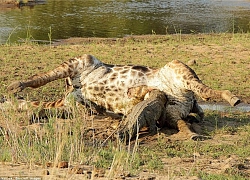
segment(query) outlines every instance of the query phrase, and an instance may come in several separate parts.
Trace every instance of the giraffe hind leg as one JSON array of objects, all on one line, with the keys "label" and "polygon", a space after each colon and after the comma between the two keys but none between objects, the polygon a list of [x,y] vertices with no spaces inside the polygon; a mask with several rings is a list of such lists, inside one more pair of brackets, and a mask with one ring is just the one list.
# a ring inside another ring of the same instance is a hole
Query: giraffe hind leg
[{"label": "giraffe hind leg", "polygon": [[227,101],[231,106],[235,106],[239,104],[241,100],[229,91],[228,90],[224,90],[220,91],[221,90],[215,90],[209,87],[202,83],[202,82],[198,77],[194,70],[185,64],[179,61],[175,60],[171,62],[170,61],[169,66],[170,68],[175,70],[176,75],[180,77],[181,77],[183,84],[183,88],[190,90],[197,94],[200,97],[205,100],[212,99],[212,100],[223,99]]},{"label": "giraffe hind leg", "polygon": [[191,86],[190,89],[191,90],[197,94],[200,97],[205,100],[211,99],[214,100],[223,99],[227,101],[231,106],[235,106],[239,104],[241,102],[239,98],[228,90],[215,90],[205,85],[200,81],[194,81]]},{"label": "giraffe hind leg", "polygon": [[224,90],[221,95],[223,99],[224,99],[229,102],[231,106],[235,106],[239,104],[241,101],[240,99],[229,91],[228,90]]},{"label": "giraffe hind leg", "polygon": [[177,123],[178,128],[179,132],[175,135],[178,137],[186,137],[192,139],[190,140],[198,141],[202,141],[207,139],[211,139],[212,138],[208,136],[204,136],[196,133],[192,131],[191,130],[190,125],[186,122],[183,120],[178,120]]}]

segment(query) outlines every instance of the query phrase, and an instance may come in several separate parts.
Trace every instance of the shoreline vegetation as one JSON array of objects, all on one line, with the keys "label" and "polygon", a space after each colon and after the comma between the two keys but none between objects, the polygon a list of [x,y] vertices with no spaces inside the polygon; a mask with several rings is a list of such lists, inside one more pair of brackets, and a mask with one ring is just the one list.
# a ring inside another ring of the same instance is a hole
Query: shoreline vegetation
[{"label": "shoreline vegetation", "polygon": [[[20,174],[30,177],[37,175],[47,178],[70,179],[110,179],[115,178],[120,179],[207,179],[214,180],[221,179],[244,180],[250,178],[250,126],[249,122],[250,112],[234,112],[229,110],[225,112],[211,111],[205,111],[204,121],[198,123],[200,134],[211,136],[209,140],[195,142],[187,139],[175,139],[176,130],[164,128],[154,135],[146,134],[142,132],[139,139],[135,139],[128,145],[121,144],[109,135],[114,132],[119,120],[88,114],[83,107],[74,109],[75,114],[72,119],[60,119],[53,115],[46,119],[40,119],[35,122],[26,117],[31,112],[19,112],[14,110],[7,112],[0,111],[0,176],[10,175],[14,176]],[[73,38],[52,42],[48,44],[39,44],[29,39],[23,39],[22,43],[9,43],[0,45],[0,59],[1,63],[0,72],[0,94],[8,95],[6,88],[12,82],[17,80],[26,79],[32,75],[50,70],[71,58],[84,54],[92,54],[105,63],[118,64],[139,64],[158,68],[163,66],[171,60],[178,59],[189,65],[197,74],[200,79],[207,85],[215,89],[227,89],[242,99],[244,103],[250,103],[250,70],[250,33],[239,34],[220,33],[222,34],[190,34],[129,36],[122,38]],[[27,88],[17,95],[28,100],[53,101],[64,96],[64,80],[50,83],[40,88],[34,89]],[[62,167],[60,163],[68,165]]]},{"label": "shoreline vegetation", "polygon": [[0,8],[3,9],[13,8],[22,6],[27,5],[34,5],[39,2],[44,2],[44,0],[0,0]]}]

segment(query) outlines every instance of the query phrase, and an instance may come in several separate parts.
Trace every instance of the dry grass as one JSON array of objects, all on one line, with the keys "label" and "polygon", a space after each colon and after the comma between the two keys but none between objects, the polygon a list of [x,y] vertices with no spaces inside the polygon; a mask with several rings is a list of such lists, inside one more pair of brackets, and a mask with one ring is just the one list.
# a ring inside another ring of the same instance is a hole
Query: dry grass
[{"label": "dry grass", "polygon": [[[1,153],[0,161],[7,163],[2,166],[7,171],[9,166],[7,162],[16,163],[24,162],[26,167],[18,171],[23,171],[28,175],[32,175],[32,171],[40,174],[46,162],[53,162],[68,161],[72,167],[91,168],[92,174],[103,174],[107,177],[127,177],[133,175],[143,176],[143,171],[147,171],[147,177],[154,176],[158,178],[163,177],[170,179],[193,177],[199,177],[203,179],[245,179],[249,178],[250,165],[249,142],[250,127],[248,123],[249,114],[235,113],[207,112],[202,126],[203,133],[212,135],[213,139],[204,142],[178,141],[171,139],[172,135],[175,131],[165,129],[155,136],[147,136],[140,138],[138,142],[131,142],[130,147],[122,145],[113,138],[106,140],[115,130],[111,128],[113,124],[117,124],[119,120],[105,119],[91,115],[87,115],[85,110],[76,108],[73,119],[60,119],[53,115],[45,122],[29,124],[30,112],[0,112],[0,149]],[[39,45],[31,43],[21,44],[8,44],[0,46],[1,73],[0,78],[1,85],[0,93],[7,95],[6,88],[12,81],[27,78],[34,74],[52,69],[69,58],[83,54],[92,54],[106,63],[125,64],[140,64],[155,67],[161,67],[167,62],[177,58],[186,63],[190,60],[197,61],[192,67],[206,84],[216,89],[228,89],[242,98],[245,102],[249,102],[250,93],[249,89],[250,65],[250,34],[212,34],[210,35],[173,35],[159,36],[155,35],[149,36],[131,37],[120,39],[71,39],[55,46]],[[35,90],[26,89],[18,95],[33,100],[54,100],[64,95],[64,81],[56,81]],[[68,170],[53,168],[48,168],[54,178],[83,178],[83,176],[70,174]],[[40,171],[35,166],[40,167]],[[28,167],[30,171],[24,169]]]}]

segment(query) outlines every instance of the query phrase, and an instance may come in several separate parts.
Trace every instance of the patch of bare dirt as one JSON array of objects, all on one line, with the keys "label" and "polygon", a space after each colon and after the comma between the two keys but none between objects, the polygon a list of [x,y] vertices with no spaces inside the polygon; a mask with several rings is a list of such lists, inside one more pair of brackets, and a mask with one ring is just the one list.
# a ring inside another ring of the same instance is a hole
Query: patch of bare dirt
[{"label": "patch of bare dirt", "polygon": [[[16,179],[21,178],[28,178],[26,177],[37,179],[52,179],[50,180],[59,179],[70,179],[74,180],[83,179],[89,179],[108,180],[109,170],[97,169],[90,166],[78,165],[71,165],[67,168],[45,167],[38,164],[34,166],[30,166],[26,164],[18,163],[19,164],[7,163],[0,163],[0,178],[12,178]],[[121,179],[132,180],[165,180],[167,177],[148,172],[144,171],[146,172],[141,172],[138,176],[134,176],[127,172],[121,173],[111,179],[123,180]],[[188,176],[178,177],[178,176],[174,178],[177,180],[199,180],[199,178],[195,176]]]},{"label": "patch of bare dirt", "polygon": [[[100,38],[96,37],[87,38],[77,37],[73,37],[66,39],[58,39],[58,40],[53,42],[54,47],[55,46],[66,45],[75,45],[93,43],[97,43],[114,44],[118,42],[120,43],[133,42],[142,42],[146,40],[148,42],[154,42],[156,41],[161,43],[166,42],[170,39],[166,36],[162,35],[131,35],[121,38]],[[182,38],[188,38],[189,35],[182,35]],[[197,38],[203,38],[203,35],[197,35]],[[177,36],[176,37],[179,35],[172,35],[173,37]]]}]

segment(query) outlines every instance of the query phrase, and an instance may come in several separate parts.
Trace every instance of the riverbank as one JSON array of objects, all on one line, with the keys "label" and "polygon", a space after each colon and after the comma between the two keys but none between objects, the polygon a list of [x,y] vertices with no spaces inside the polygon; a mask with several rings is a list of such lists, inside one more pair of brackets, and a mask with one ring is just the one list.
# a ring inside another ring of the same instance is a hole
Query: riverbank
[{"label": "riverbank", "polygon": [[[134,139],[128,147],[116,141],[115,134],[115,127],[119,124],[119,120],[87,113],[83,107],[78,106],[74,111],[74,116],[70,119],[62,119],[52,116],[47,119],[41,119],[35,122],[30,120],[30,112],[11,111],[7,112],[0,111],[0,150],[2,154],[0,158],[0,178],[7,175],[12,177],[21,176],[33,177],[38,176],[47,179],[81,179],[85,178],[100,179],[167,179],[249,179],[250,175],[250,127],[249,120],[250,116],[249,112],[220,111],[205,111],[204,122],[194,123],[192,127],[198,129],[200,134],[213,137],[207,140],[195,142],[187,139],[176,138],[176,130],[166,128],[160,129],[156,135],[147,134],[146,130],[141,132],[138,142]],[[250,58],[250,34],[205,34],[189,35],[177,34],[160,36],[156,35],[142,36],[130,36],[123,38],[72,38],[45,45],[41,45],[27,41],[21,44],[10,44],[0,45],[0,59],[2,66],[0,66],[0,94],[7,95],[7,86],[14,81],[27,78],[32,75],[50,70],[68,59],[85,53],[94,55],[103,62],[115,64],[136,64],[145,65],[157,68],[161,67],[171,60],[178,59],[190,65],[205,84],[216,89],[228,89],[241,98],[245,103],[249,103],[250,95]],[[64,96],[64,80],[50,83],[43,87],[36,89],[29,88],[18,94],[26,99],[50,101],[60,98]],[[58,165],[63,162],[66,166]]]},{"label": "riverbank", "polygon": [[43,0],[38,0],[40,1],[34,0],[0,0],[0,9],[4,10],[5,9],[10,9],[15,8],[26,5],[34,5],[39,2],[41,3],[42,2],[46,2]]},{"label": "riverbank", "polygon": [[2,10],[7,9],[5,10],[14,8],[18,7],[19,3],[17,1],[13,0],[0,0],[0,9]]}]

